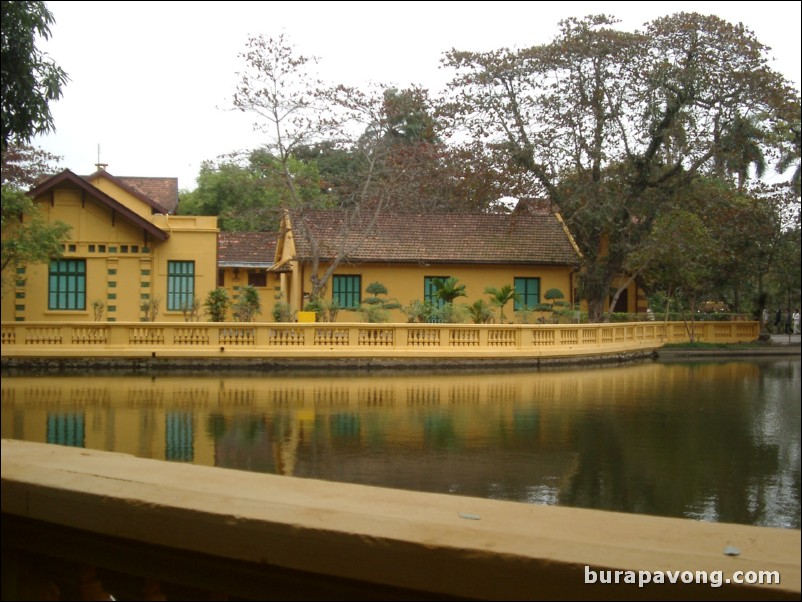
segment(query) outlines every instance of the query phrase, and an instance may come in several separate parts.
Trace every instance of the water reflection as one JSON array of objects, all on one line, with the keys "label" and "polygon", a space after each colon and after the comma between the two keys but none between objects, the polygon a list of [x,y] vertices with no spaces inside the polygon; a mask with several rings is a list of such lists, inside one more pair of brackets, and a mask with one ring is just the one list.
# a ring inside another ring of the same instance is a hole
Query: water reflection
[{"label": "water reflection", "polygon": [[286,475],[480,497],[795,528],[800,528],[800,363],[798,359],[704,363],[652,363],[623,367],[525,373],[465,374],[296,375],[200,377],[40,377],[4,376],[2,380],[2,436],[129,453],[137,456]]}]

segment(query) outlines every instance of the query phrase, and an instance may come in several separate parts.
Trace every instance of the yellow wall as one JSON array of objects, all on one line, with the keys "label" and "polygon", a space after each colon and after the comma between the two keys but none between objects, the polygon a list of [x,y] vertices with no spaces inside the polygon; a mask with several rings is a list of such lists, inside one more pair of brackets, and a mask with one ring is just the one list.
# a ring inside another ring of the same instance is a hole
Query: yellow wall
[{"label": "yellow wall", "polygon": [[[540,278],[540,302],[545,303],[544,293],[552,288],[560,289],[565,296],[564,301],[571,302],[573,268],[569,266],[536,266],[435,264],[426,266],[402,264],[349,264],[343,263],[335,270],[334,275],[360,275],[362,284],[362,299],[371,296],[364,292],[369,283],[378,281],[388,289],[387,299],[393,298],[403,305],[407,305],[414,300],[424,300],[424,277],[456,277],[459,284],[464,284],[467,296],[456,299],[454,303],[470,305],[480,298],[489,303],[490,296],[484,292],[487,287],[501,288],[505,285],[512,286],[515,277]],[[292,278],[288,278],[284,297],[289,300],[296,310],[301,308],[301,285],[305,296],[311,292],[309,267],[305,266],[293,272]],[[355,311],[340,310],[337,320],[347,322],[362,321],[361,315]],[[517,322],[511,301],[504,308],[505,322]],[[393,310],[390,317],[392,322],[406,322],[407,318],[401,311]],[[330,279],[323,298],[332,299],[332,285]],[[323,265],[320,270],[321,274],[327,266]],[[496,314],[496,323],[500,322]]]},{"label": "yellow wall", "polygon": [[[218,285],[226,289],[231,303],[235,303],[238,297],[240,288],[249,284],[249,274],[256,272],[265,272],[265,268],[239,268],[227,267],[220,270],[222,278],[218,277]],[[281,291],[279,274],[266,272],[265,286],[255,286],[262,305],[262,313],[256,317],[256,321],[273,321],[272,312],[275,302],[275,297]],[[230,311],[226,320],[232,320]]]},{"label": "yellow wall", "polygon": [[[151,240],[142,229],[76,189],[59,188],[36,199],[38,207],[49,221],[63,221],[72,227],[65,245],[64,259],[86,259],[86,307],[82,310],[48,310],[48,264],[34,264],[26,266],[23,273],[16,276],[17,284],[2,298],[2,321],[95,320],[93,305],[96,301],[104,304],[103,321],[139,321],[142,315],[141,306],[143,300],[161,298],[161,308],[157,320],[184,321],[182,312],[167,312],[167,261],[172,260],[191,260],[195,262],[195,296],[202,300],[216,284],[217,221],[215,217],[185,217],[150,215],[150,208],[137,212],[171,235],[164,241]],[[104,179],[105,193],[114,198],[126,196],[128,201],[146,207],[144,203],[121,189],[112,190],[108,181]]]}]

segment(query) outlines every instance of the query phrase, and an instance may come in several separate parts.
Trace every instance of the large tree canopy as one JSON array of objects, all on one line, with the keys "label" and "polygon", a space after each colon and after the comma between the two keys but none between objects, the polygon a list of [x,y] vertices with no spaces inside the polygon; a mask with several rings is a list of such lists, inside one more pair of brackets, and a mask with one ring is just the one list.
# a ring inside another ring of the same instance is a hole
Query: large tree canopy
[{"label": "large tree canopy", "polygon": [[585,255],[584,290],[592,317],[599,318],[615,277],[623,271],[628,255],[643,245],[662,206],[699,175],[712,173],[744,187],[751,167],[764,165],[763,156],[777,140],[777,124],[799,114],[799,98],[784,78],[767,67],[767,50],[748,29],[712,16],[682,13],[650,22],[643,31],[633,33],[616,30],[616,20],[605,15],[562,21],[560,34],[549,44],[516,51],[504,49],[485,53],[451,51],[444,62],[455,71],[448,108],[454,130],[468,133],[495,154],[500,168],[519,172],[517,196],[549,198],[564,213]]},{"label": "large tree canopy", "polygon": [[37,37],[48,39],[54,19],[45,2],[35,1],[2,1],[1,3],[1,17],[2,43],[0,49],[0,62],[2,73],[0,80],[2,112],[2,151],[11,141],[26,143],[34,136],[55,129],[49,103],[61,98],[62,88],[68,79],[66,73],[36,47]]}]

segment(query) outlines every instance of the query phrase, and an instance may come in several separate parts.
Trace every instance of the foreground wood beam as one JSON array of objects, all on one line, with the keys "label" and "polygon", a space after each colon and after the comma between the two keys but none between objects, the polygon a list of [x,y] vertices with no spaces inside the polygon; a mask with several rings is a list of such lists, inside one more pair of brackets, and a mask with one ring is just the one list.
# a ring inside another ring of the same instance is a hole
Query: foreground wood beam
[{"label": "foreground wood beam", "polygon": [[[559,599],[581,600],[622,599],[800,599],[800,531],[703,522],[384,489],[141,459],[127,455],[19,441],[2,440],[3,581],[12,582],[16,559],[54,557],[88,564],[99,570],[126,571],[138,578],[174,582],[239,596],[284,599],[288,592],[312,599],[333,599],[345,595],[375,599],[412,598],[514,600]],[[739,571],[748,578],[779,576],[779,583],[734,583]]]}]

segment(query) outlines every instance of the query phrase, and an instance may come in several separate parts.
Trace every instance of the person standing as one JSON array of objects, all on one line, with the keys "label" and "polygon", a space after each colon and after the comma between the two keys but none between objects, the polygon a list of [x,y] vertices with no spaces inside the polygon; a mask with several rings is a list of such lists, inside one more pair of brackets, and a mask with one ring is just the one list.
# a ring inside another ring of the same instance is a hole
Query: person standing
[{"label": "person standing", "polygon": [[796,308],[792,317],[793,329],[793,334],[800,334],[800,315],[799,308]]}]

